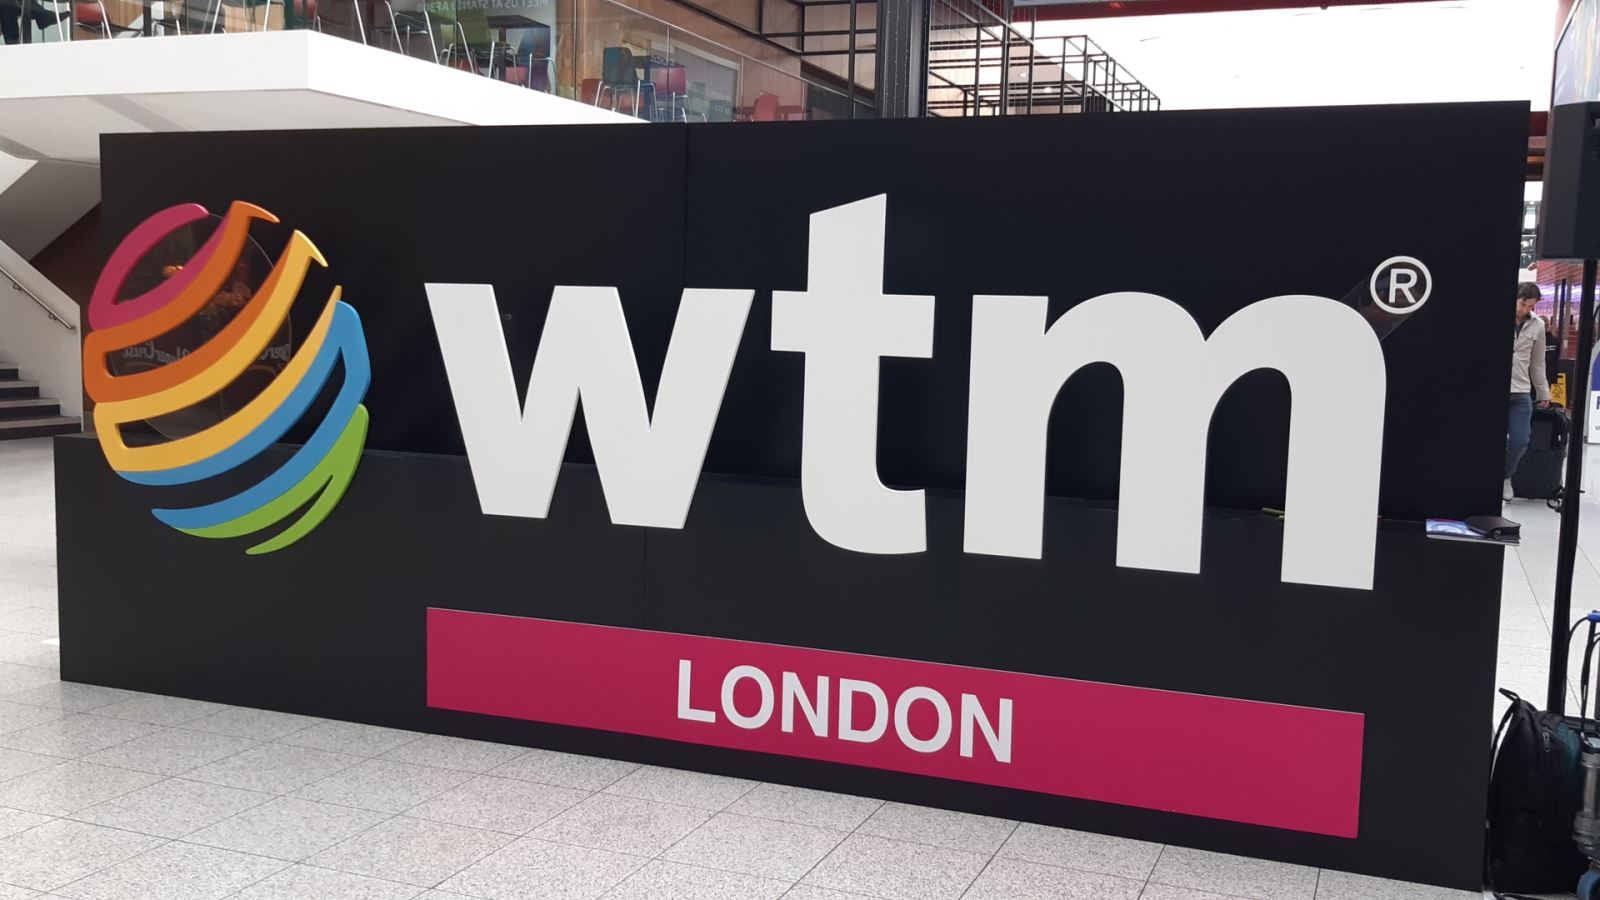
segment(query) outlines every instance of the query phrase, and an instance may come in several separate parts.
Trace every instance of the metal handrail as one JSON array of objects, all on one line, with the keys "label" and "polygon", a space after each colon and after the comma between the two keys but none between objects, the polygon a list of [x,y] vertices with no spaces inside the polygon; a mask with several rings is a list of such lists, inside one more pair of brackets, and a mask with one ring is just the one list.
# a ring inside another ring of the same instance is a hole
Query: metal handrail
[{"label": "metal handrail", "polygon": [[52,309],[49,305],[30,289],[24,285],[6,269],[0,266],[0,274],[12,283],[14,289],[22,291],[29,297],[53,320],[69,331],[75,330],[75,326]]}]

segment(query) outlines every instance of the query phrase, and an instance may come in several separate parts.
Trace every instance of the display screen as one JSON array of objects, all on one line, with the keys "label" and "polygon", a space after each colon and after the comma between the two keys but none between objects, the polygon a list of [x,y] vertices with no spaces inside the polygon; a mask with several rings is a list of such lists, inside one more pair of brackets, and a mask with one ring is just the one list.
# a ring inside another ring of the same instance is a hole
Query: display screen
[{"label": "display screen", "polygon": [[1600,3],[1595,0],[1578,0],[1556,47],[1552,105],[1557,106],[1579,102],[1600,100],[1600,59],[1597,55],[1596,39],[1600,32]]}]

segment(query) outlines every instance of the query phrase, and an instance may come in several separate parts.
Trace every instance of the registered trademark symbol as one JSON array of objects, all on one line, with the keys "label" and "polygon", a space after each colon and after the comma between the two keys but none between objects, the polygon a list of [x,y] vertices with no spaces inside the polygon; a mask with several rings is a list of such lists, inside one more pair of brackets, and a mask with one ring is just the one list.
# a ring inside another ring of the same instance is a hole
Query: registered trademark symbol
[{"label": "registered trademark symbol", "polygon": [[1369,290],[1374,303],[1388,312],[1399,315],[1411,314],[1420,308],[1430,295],[1433,286],[1430,272],[1421,261],[1409,256],[1396,256],[1385,260],[1376,267],[1369,280]]}]

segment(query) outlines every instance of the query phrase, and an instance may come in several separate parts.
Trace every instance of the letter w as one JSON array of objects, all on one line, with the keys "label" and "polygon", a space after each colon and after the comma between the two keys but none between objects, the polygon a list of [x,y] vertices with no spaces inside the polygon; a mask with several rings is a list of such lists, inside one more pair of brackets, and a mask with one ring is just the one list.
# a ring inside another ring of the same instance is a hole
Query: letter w
[{"label": "letter w", "polygon": [[482,511],[487,514],[541,518],[546,517],[580,396],[597,469],[613,523],[680,529],[684,524],[754,294],[751,290],[684,289],[651,416],[648,410],[618,290],[611,287],[556,286],[530,377],[525,409],[520,409],[493,288],[482,284],[427,284],[426,290]]}]

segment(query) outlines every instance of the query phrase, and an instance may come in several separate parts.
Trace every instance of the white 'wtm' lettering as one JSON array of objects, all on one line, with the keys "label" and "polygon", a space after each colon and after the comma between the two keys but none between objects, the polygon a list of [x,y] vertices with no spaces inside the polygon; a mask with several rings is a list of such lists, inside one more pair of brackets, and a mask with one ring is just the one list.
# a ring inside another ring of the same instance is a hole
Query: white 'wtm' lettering
[{"label": "white 'wtm' lettering", "polygon": [[[1231,315],[1208,339],[1185,309],[1158,295],[1128,292],[1094,296],[1048,324],[1046,297],[977,296],[973,305],[964,549],[973,553],[1040,559],[1048,420],[1056,396],[1069,376],[1091,363],[1111,363],[1121,374],[1128,409],[1164,409],[1164,415],[1124,414],[1117,550],[1119,566],[1189,573],[1199,572],[1207,436],[1213,411],[1227,387],[1250,370],[1275,369],[1288,380],[1292,395],[1282,571],[1283,581],[1361,589],[1372,588],[1386,368],[1375,333],[1354,309],[1327,298],[1291,294],[1256,302]],[[426,288],[482,509],[487,514],[545,517],[580,399],[611,519],[619,524],[683,527],[755,291],[684,289],[652,413],[647,408],[620,297],[615,287],[555,287],[523,408],[519,407],[492,286],[430,283]],[[931,358],[934,298],[882,293],[887,198],[882,195],[812,214],[807,291],[773,293],[771,348],[806,355],[801,487],[806,514],[818,535],[841,548],[870,553],[914,553],[926,549],[924,491],[886,488],[876,470],[879,360],[883,357]],[[1121,340],[1129,319],[1140,322],[1141,346]]]}]

